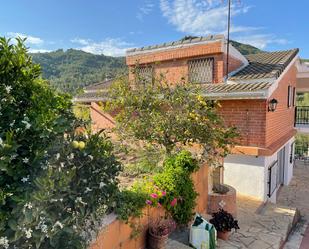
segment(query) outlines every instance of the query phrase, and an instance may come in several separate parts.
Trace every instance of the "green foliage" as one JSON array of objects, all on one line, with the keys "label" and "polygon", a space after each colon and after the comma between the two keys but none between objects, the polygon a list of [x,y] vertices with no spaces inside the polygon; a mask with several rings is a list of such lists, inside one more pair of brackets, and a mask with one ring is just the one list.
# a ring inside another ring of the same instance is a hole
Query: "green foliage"
[{"label": "green foliage", "polygon": [[[75,135],[76,127],[84,127],[88,124],[75,118],[72,109],[71,99],[69,95],[58,93],[51,89],[40,77],[40,65],[33,64],[22,41],[18,38],[17,45],[13,45],[6,39],[0,38],[0,110],[1,116],[0,125],[0,241],[5,248],[21,248],[85,248],[90,239],[89,232],[98,227],[96,215],[101,216],[111,208],[117,188],[117,182],[116,177],[120,169],[120,165],[112,154],[112,145],[105,136],[95,135]],[[79,140],[78,147],[72,145],[75,139]]]},{"label": "green foliage", "polygon": [[43,77],[49,80],[52,86],[59,90],[66,92],[76,92],[78,89],[91,84],[103,81],[107,78],[113,78],[117,75],[126,71],[125,61],[123,57],[113,57],[102,55],[96,55],[78,50],[68,49],[67,51],[59,50],[47,53],[37,53],[31,54],[33,61],[41,65],[43,72]]},{"label": "green foliage", "polygon": [[175,155],[169,157],[165,160],[163,170],[161,173],[155,174],[152,178],[148,177],[135,183],[130,190],[126,190],[121,193],[118,202],[116,212],[122,219],[126,220],[130,217],[142,216],[141,210],[147,205],[155,207],[162,206],[166,210],[167,214],[173,218],[178,224],[186,224],[191,220],[196,203],[197,194],[195,191],[193,182],[190,175],[198,169],[198,164],[189,152],[183,151]]},{"label": "green foliage", "polygon": [[297,93],[296,104],[298,106],[309,106],[309,94],[307,93]]},{"label": "green foliage", "polygon": [[126,157],[131,157],[134,159],[133,160],[129,162],[124,164],[123,172],[121,174],[126,176],[139,177],[146,175],[157,173],[161,171],[162,171],[162,163],[164,159],[164,154],[160,148],[153,146],[145,144],[143,144],[142,148],[138,147],[127,153]]},{"label": "green foliage", "polygon": [[[154,184],[160,189],[162,189],[168,193],[165,198],[162,205],[178,224],[187,224],[191,220],[196,203],[195,201],[197,196],[192,179],[191,178],[191,174],[196,171],[199,167],[197,162],[188,151],[183,151],[178,154],[167,159],[164,164],[164,168],[163,172],[158,174],[154,176]],[[177,204],[173,206],[172,204],[176,200]]]},{"label": "green foliage", "polygon": [[77,118],[82,120],[85,121],[89,122],[91,118],[90,115],[90,107],[86,105],[79,104],[75,104],[73,107],[73,111],[75,115]]},{"label": "green foliage", "polygon": [[132,192],[132,190],[124,190],[118,194],[115,210],[115,214],[116,212],[121,220],[127,221],[131,217],[138,217],[142,216],[142,209],[146,206],[145,202],[147,198],[147,194],[143,192],[137,192],[134,188]]},{"label": "green foliage", "polygon": [[265,52],[251,45],[247,44],[240,43],[236,41],[231,40],[231,44],[237,49],[238,49],[241,54],[245,55],[252,54],[256,54],[258,53]]},{"label": "green foliage", "polygon": [[202,89],[198,86],[193,84],[185,83],[174,86],[168,86],[163,77],[155,81],[155,84],[140,84],[134,85],[125,78],[120,79],[114,83],[110,92],[111,100],[105,108],[109,110],[119,110],[116,120],[116,129],[121,136],[143,140],[153,144],[161,145],[169,155],[176,147],[181,145],[190,146],[194,144],[200,144],[203,148],[203,159],[210,161],[214,161],[223,156],[227,156],[229,149],[228,145],[233,144],[234,139],[237,135],[234,128],[226,128],[221,118],[217,113],[218,103],[205,99],[202,95]]}]

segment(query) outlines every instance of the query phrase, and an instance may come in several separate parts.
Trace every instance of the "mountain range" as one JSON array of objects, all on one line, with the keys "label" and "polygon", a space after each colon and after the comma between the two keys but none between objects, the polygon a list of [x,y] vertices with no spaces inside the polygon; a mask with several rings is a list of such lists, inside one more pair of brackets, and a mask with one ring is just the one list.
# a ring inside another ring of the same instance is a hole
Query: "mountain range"
[{"label": "mountain range", "polygon": [[[102,55],[96,55],[79,50],[71,49],[65,50],[60,49],[55,51],[44,53],[31,53],[34,62],[41,65],[43,77],[49,81],[52,86],[61,91],[68,92],[73,94],[80,89],[86,86],[103,81],[106,79],[112,78],[122,73],[126,73],[127,70],[124,57],[114,57]],[[232,45],[240,51],[243,55],[262,52],[259,49],[250,45],[240,43],[235,41],[231,41]]]}]

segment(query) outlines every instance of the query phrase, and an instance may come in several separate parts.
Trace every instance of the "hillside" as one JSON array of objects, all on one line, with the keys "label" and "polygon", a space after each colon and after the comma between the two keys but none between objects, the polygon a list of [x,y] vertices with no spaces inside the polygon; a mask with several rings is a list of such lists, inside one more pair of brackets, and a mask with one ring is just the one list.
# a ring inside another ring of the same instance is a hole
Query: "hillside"
[{"label": "hillside", "polygon": [[[66,51],[61,49],[47,53],[35,53],[31,54],[35,63],[41,64],[44,78],[49,80],[52,86],[62,91],[69,92],[74,94],[77,90],[85,86],[105,80],[107,78],[112,78],[121,73],[126,72],[125,59],[122,57],[113,57],[102,55],[96,55],[84,52],[80,50],[70,49]],[[257,53],[262,51],[252,46],[232,41],[231,42],[241,53],[246,54]]]},{"label": "hillside", "polygon": [[112,57],[101,55],[96,55],[78,50],[71,49],[64,51],[61,49],[47,53],[37,53],[31,54],[35,63],[41,64],[44,78],[49,80],[51,84],[59,90],[73,93],[77,90],[87,85],[99,82],[107,78],[115,77],[118,73],[122,73],[126,70],[124,57]]},{"label": "hillside", "polygon": [[263,51],[251,45],[247,44],[240,43],[236,41],[231,40],[231,44],[237,49],[244,55],[260,53],[263,52]]}]

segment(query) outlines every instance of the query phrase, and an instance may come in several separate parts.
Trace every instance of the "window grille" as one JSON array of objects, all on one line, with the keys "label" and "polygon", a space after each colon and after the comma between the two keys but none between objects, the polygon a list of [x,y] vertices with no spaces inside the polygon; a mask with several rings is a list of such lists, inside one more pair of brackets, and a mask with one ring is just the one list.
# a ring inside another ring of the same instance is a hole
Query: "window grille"
[{"label": "window grille", "polygon": [[188,65],[189,73],[189,81],[192,83],[212,83],[213,81],[213,69],[214,59],[212,58],[200,58],[202,59],[197,59],[189,61]]},{"label": "window grille", "polygon": [[153,82],[154,70],[152,66],[147,66],[143,67],[137,67],[136,70],[136,76],[135,76],[137,81],[140,81],[136,83],[141,83],[146,84],[151,83]]}]

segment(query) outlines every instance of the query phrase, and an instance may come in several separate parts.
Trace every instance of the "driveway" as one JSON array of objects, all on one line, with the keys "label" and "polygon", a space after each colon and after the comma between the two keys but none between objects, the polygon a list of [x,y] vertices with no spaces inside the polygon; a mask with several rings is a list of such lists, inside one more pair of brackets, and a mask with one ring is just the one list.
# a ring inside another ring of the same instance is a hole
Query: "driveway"
[{"label": "driveway", "polygon": [[294,171],[294,176],[289,186],[284,186],[281,190],[278,200],[278,204],[291,207],[295,207],[300,211],[301,217],[300,221],[295,228],[289,237],[284,249],[309,249],[309,230],[308,226],[309,222],[309,164],[306,165],[300,161],[296,161]]}]

